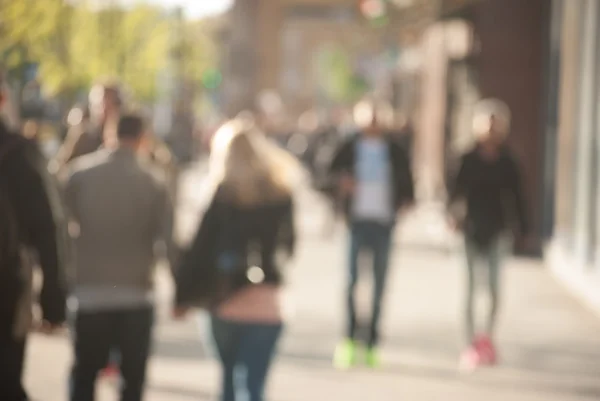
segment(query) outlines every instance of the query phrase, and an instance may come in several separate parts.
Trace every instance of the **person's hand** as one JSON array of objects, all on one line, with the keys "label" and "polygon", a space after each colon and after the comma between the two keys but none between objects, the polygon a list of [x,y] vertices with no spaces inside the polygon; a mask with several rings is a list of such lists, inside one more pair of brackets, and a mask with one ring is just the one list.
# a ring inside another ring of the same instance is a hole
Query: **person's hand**
[{"label": "person's hand", "polygon": [[340,179],[340,188],[342,192],[342,194],[347,195],[349,195],[353,193],[355,189],[355,182],[352,176],[348,174],[344,174]]},{"label": "person's hand", "polygon": [[182,320],[186,318],[189,312],[190,308],[186,307],[184,307],[178,306],[180,307],[175,307],[172,312],[172,317],[176,320]]},{"label": "person's hand", "polygon": [[402,205],[398,211],[398,216],[401,218],[405,217],[407,215],[414,210],[415,206],[415,204],[414,202],[410,202]]},{"label": "person's hand", "polygon": [[66,329],[65,325],[61,323],[53,323],[43,320],[37,324],[33,329],[37,332],[46,335],[55,335],[63,333]]}]

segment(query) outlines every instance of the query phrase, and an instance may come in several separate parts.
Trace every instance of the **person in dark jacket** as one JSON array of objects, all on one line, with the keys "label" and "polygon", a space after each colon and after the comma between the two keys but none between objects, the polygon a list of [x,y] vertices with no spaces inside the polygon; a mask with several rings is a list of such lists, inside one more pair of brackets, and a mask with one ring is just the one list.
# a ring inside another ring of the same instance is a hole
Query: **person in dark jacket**
[{"label": "person in dark jacket", "polygon": [[367,363],[372,366],[378,365],[377,347],[379,340],[379,324],[381,309],[388,269],[393,229],[399,212],[414,202],[414,189],[411,171],[406,153],[394,140],[385,134],[384,119],[392,114],[391,110],[371,102],[365,102],[357,105],[355,112],[358,125],[363,127],[359,134],[353,137],[340,147],[334,157],[330,172],[337,180],[339,187],[339,201],[345,213],[350,229],[349,277],[347,290],[348,314],[346,338],[338,347],[335,354],[334,363],[338,368],[347,368],[355,363],[357,343],[357,320],[354,293],[358,278],[358,263],[359,255],[364,249],[373,253],[374,294],[367,346]]},{"label": "person in dark jacket", "polygon": [[189,307],[199,306],[210,311],[212,335],[220,358],[222,370],[222,394],[220,399],[224,401],[263,401],[269,370],[283,326],[285,318],[281,301],[282,296],[285,258],[293,256],[295,245],[292,198],[294,160],[252,127],[248,127],[236,121],[226,125],[217,132],[211,156],[209,179],[214,188],[214,193],[205,212],[197,234],[176,273],[176,316],[181,318]]},{"label": "person in dark jacket", "polygon": [[[0,120],[0,195],[4,207],[9,209],[0,210],[0,219],[12,218],[12,233],[15,237],[14,245],[0,251],[0,327],[0,399],[8,401],[26,401],[27,397],[21,381],[25,354],[26,336],[31,326],[32,274],[31,270],[33,265],[29,260],[30,251],[34,253],[44,276],[40,299],[43,323],[41,328],[47,331],[53,331],[62,325],[65,319],[66,301],[65,303],[66,279],[62,257],[61,236],[57,223],[62,215],[59,209],[60,202],[49,178],[45,173],[45,163],[37,147],[22,136],[10,132],[4,123]],[[9,225],[4,220],[2,230]],[[0,91],[0,107],[2,102],[2,95]]]},{"label": "person in dark jacket", "polygon": [[[502,101],[488,98],[477,105],[474,116],[473,127],[476,143],[475,147],[463,156],[460,167],[449,194],[449,203],[452,226],[463,231],[465,238],[468,277],[465,318],[466,336],[468,347],[462,358],[462,364],[465,369],[471,369],[482,363],[493,364],[496,360],[496,351],[492,341],[498,313],[500,272],[503,258],[509,250],[507,244],[513,229],[525,237],[529,231],[525,202],[522,190],[521,173],[515,157],[506,145],[505,140],[508,134],[510,125],[510,111]],[[483,335],[477,335],[474,322],[474,301],[476,265],[480,257],[485,260],[488,274],[488,288],[491,301],[486,330]],[[459,211],[462,202],[463,210]]]}]

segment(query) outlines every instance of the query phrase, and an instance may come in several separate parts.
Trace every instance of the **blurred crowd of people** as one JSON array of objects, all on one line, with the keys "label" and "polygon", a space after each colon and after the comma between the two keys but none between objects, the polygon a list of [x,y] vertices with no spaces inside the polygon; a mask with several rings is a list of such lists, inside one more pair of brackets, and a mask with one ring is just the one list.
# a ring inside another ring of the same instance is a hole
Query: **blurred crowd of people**
[{"label": "blurred crowd of people", "polygon": [[[348,233],[345,329],[332,361],[336,368],[348,369],[363,361],[370,367],[380,366],[380,327],[395,224],[416,204],[411,162],[412,128],[405,120],[397,131],[390,128],[393,109],[372,99],[359,103],[353,111],[354,127],[347,129],[340,119],[323,123],[316,112],[306,112],[290,134],[270,132],[249,112],[224,123],[211,139],[208,179],[210,189],[196,234],[188,247],[181,249],[173,238],[178,166],[167,146],[151,135],[146,118],[126,108],[117,85],[103,84],[92,89],[89,108],[72,112],[68,119],[72,128],[49,166],[30,140],[27,128],[18,136],[0,122],[0,220],[1,239],[0,258],[0,397],[6,401],[26,401],[21,379],[27,334],[31,325],[31,268],[37,263],[45,275],[39,301],[43,313],[37,328],[47,333],[59,331],[68,320],[72,335],[74,357],[69,387],[71,401],[93,401],[97,377],[110,365],[121,377],[121,401],[142,400],[151,347],[155,305],[153,269],[158,259],[168,260],[176,287],[172,317],[183,320],[194,308],[208,312],[211,332],[222,367],[222,401],[262,401],[271,364],[285,323],[282,301],[287,264],[296,250],[297,234],[294,219],[294,189],[300,168],[309,171],[312,185],[332,205],[332,212],[347,221]],[[499,277],[513,227],[526,234],[528,229],[518,165],[503,141],[510,130],[510,112],[502,102],[491,100],[479,104],[472,128],[478,144],[466,154],[449,193],[448,212],[450,226],[464,233],[468,282],[465,306],[465,351],[460,363],[467,369],[496,362],[494,335],[500,292]],[[487,325],[480,331],[473,317],[475,270],[481,259],[488,271],[491,303]],[[372,257],[373,297],[369,318],[358,317],[355,294],[359,276],[359,259],[366,250]]]}]

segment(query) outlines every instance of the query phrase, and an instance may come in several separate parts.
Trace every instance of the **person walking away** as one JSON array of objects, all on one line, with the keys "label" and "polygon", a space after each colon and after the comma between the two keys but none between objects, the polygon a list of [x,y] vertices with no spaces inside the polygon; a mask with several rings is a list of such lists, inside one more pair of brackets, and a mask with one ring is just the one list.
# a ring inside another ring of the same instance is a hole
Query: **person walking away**
[{"label": "person walking away", "polygon": [[[525,200],[522,192],[521,173],[515,157],[506,144],[506,140],[510,126],[510,112],[505,103],[495,99],[488,99],[481,102],[476,106],[473,123],[473,128],[476,141],[475,147],[464,155],[449,196],[450,221],[453,227],[464,231],[467,274],[467,289],[465,309],[465,327],[467,347],[461,358],[461,366],[466,369],[472,369],[481,364],[495,364],[497,357],[493,340],[500,300],[500,283],[502,263],[507,253],[511,235],[511,229],[515,228],[525,237],[529,231]],[[488,279],[487,286],[490,298],[490,308],[487,315],[487,325],[483,334],[476,334],[474,312],[476,281],[478,265],[480,261],[484,263]],[[464,216],[460,216],[461,203],[465,212]]]},{"label": "person walking away", "polygon": [[[119,88],[116,84],[105,83],[94,86],[91,90],[88,98],[89,104],[86,110],[82,110],[81,116],[77,116],[77,107],[70,111],[68,118],[70,127],[64,141],[51,165],[51,170],[57,174],[65,170],[68,164],[79,157],[92,153],[104,147],[114,147],[116,142],[116,129],[122,109],[122,96]],[[110,361],[101,373],[103,377],[118,377],[118,353],[112,351]]]},{"label": "person walking away", "polygon": [[117,145],[116,129],[122,109],[122,97],[118,86],[110,84],[99,84],[92,88],[89,97],[89,102],[91,121],[83,120],[78,124],[70,128],[63,144],[59,150],[54,161],[55,169],[58,171],[62,170],[69,162],[81,156],[95,152],[104,146],[113,147]]},{"label": "person walking away", "polygon": [[334,358],[334,365],[338,368],[347,369],[356,363],[358,342],[357,334],[358,326],[354,293],[358,280],[358,265],[359,255],[366,250],[373,255],[373,269],[374,285],[372,310],[368,336],[366,340],[366,363],[373,368],[379,364],[377,348],[379,341],[379,323],[388,271],[389,259],[393,230],[398,214],[414,202],[414,191],[411,171],[407,156],[400,146],[391,138],[385,135],[383,124],[390,113],[389,108],[377,105],[373,102],[361,102],[356,106],[355,115],[358,125],[362,127],[361,131],[342,144],[334,156],[330,169],[330,174],[337,179],[340,199],[345,211],[350,233],[347,297],[347,319],[346,338],[337,347]]},{"label": "person walking away", "polygon": [[103,149],[74,161],[65,189],[66,202],[72,221],[76,262],[73,298],[77,307],[74,313],[74,361],[71,378],[71,401],[90,401],[94,399],[96,377],[108,361],[110,352],[118,351],[121,376],[121,401],[140,401],[142,397],[146,376],[146,367],[150,349],[154,310],[153,276],[155,263],[158,257],[156,244],[163,242],[166,246],[168,260],[173,264],[176,253],[172,238],[173,215],[172,204],[165,183],[155,176],[153,170],[139,160],[137,153],[143,145],[145,130],[143,119],[135,115],[123,115],[119,121],[117,131],[119,143],[115,150]]},{"label": "person walking away", "polygon": [[212,335],[220,358],[222,374],[221,401],[263,401],[269,370],[284,323],[281,298],[285,258],[293,256],[295,241],[292,200],[293,183],[289,178],[295,166],[292,156],[286,154],[252,126],[235,121],[225,125],[216,134],[209,174],[214,190],[196,236],[177,271],[175,316],[182,317],[190,307],[202,307],[210,313]]},{"label": "person walking away", "polygon": [[[11,132],[0,119],[0,377],[0,399],[7,401],[27,401],[27,396],[21,381],[24,364],[26,337],[32,322],[32,264],[27,263],[26,256],[33,252],[43,273],[43,285],[39,299],[42,312],[42,330],[52,332],[61,327],[65,319],[66,273],[62,239],[60,227],[62,214],[56,188],[52,188],[45,170],[45,161],[35,145],[22,136]],[[0,90],[0,110],[4,93]]]}]

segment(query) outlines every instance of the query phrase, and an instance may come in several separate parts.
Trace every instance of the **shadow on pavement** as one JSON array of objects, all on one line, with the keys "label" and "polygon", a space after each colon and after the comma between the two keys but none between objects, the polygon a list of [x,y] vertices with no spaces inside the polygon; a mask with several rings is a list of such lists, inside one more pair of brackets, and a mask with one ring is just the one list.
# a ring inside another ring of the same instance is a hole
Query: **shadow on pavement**
[{"label": "shadow on pavement", "polygon": [[[588,352],[594,347],[581,347],[575,344],[559,344],[546,347],[534,347],[511,343],[505,344],[506,356],[498,367],[493,369],[483,369],[471,376],[465,376],[459,373],[457,364],[459,352],[457,345],[442,338],[415,335],[392,338],[387,343],[390,351],[422,356],[423,364],[407,363],[395,361],[386,364],[385,368],[367,372],[378,375],[410,377],[450,382],[465,381],[469,385],[491,390],[514,390],[532,393],[555,394],[565,395],[565,399],[575,396],[600,399],[600,383],[593,385],[593,378],[600,376],[600,351]],[[281,362],[312,370],[331,371],[332,352],[328,352],[321,349],[310,349],[305,343],[292,345],[283,348],[279,354]],[[443,363],[435,365],[429,362],[432,356]],[[339,381],[348,380],[342,374]]]},{"label": "shadow on pavement", "polygon": [[190,360],[202,360],[210,356],[206,349],[200,341],[178,339],[178,340],[169,341],[162,339],[160,339],[155,342],[153,355],[157,357],[165,357]]},{"label": "shadow on pavement", "polygon": [[[495,369],[482,370],[472,375],[468,376],[460,374],[458,369],[446,369],[437,367],[397,364],[388,366],[384,369],[373,371],[373,374],[411,377],[455,382],[456,381],[462,381],[471,386],[483,388],[487,390],[514,390],[533,393],[562,394],[571,399],[574,395],[584,397],[600,397],[600,385],[582,385],[559,383],[548,380],[543,382],[524,379],[504,378],[497,375]],[[496,369],[501,369],[505,366],[500,366]]]},{"label": "shadow on pavement", "polygon": [[575,378],[579,377],[583,378],[600,377],[600,353],[596,350],[592,351],[593,347],[587,350],[577,349],[577,346],[563,348],[560,346],[538,347],[511,345],[506,347],[507,351],[512,348],[512,354],[510,358],[503,362],[503,366],[521,371],[559,376],[565,375]]},{"label": "shadow on pavement", "polygon": [[162,385],[150,384],[149,387],[149,391],[155,393],[167,396],[171,396],[188,397],[195,400],[211,401],[216,399],[215,395],[210,393],[206,391],[198,390],[191,390],[173,386],[166,385]]}]

